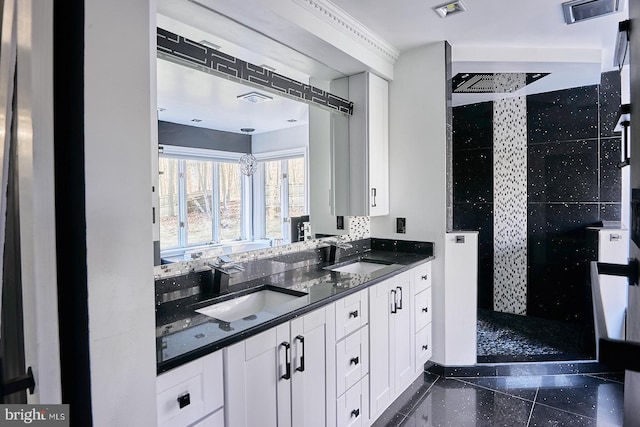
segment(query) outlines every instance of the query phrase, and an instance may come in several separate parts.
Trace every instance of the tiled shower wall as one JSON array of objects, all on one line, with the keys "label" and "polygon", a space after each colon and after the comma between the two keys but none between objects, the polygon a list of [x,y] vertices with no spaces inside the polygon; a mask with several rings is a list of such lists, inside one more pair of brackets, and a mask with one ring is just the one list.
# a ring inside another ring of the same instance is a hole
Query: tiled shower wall
[{"label": "tiled shower wall", "polygon": [[[518,280],[519,263],[512,270],[513,284],[504,284],[511,274],[495,268],[497,254],[494,249],[495,228],[504,224],[497,209],[498,198],[494,196],[496,180],[494,170],[496,151],[494,144],[494,122],[503,120],[503,109],[491,103],[474,104],[454,108],[453,127],[453,213],[454,229],[479,229],[479,270],[478,306],[484,308],[518,313],[520,304],[526,303],[526,315],[578,322],[587,311],[585,283],[589,254],[584,235],[585,226],[596,224],[600,220],[620,220],[621,175],[615,164],[620,160],[620,135],[613,130],[618,115],[620,100],[620,78],[617,72],[603,73],[601,84],[529,96],[526,100],[526,159],[519,158],[526,163],[526,230],[526,295],[522,295]],[[512,251],[519,252],[518,239],[514,237]],[[505,299],[505,289],[509,296]]]},{"label": "tiled shower wall", "polygon": [[[526,315],[527,276],[527,127],[527,110],[526,97],[514,97],[493,101],[493,174],[494,212],[493,216],[494,268],[494,307],[496,311]],[[524,86],[526,78],[524,74],[503,75],[496,78],[496,85],[503,85],[508,88]]]}]

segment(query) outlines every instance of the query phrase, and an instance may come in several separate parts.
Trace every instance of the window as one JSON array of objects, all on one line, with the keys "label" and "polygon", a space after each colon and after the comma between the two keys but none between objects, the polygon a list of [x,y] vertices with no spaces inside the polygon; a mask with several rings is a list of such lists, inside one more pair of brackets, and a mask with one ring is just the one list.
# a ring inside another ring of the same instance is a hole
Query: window
[{"label": "window", "polygon": [[233,153],[169,146],[164,146],[159,159],[160,246],[163,256],[181,255],[187,250],[196,250],[213,245],[227,245],[236,242],[257,239],[286,243],[290,242],[290,225],[289,218],[304,215],[308,212],[306,149],[296,149],[256,155],[260,166],[252,178],[242,175],[238,161],[242,153]]},{"label": "window", "polygon": [[250,180],[242,175],[237,160],[240,154],[170,147],[165,147],[159,159],[160,239],[161,250],[178,249],[243,240],[251,235],[250,224],[245,215],[251,204]]},{"label": "window", "polygon": [[290,218],[305,215],[308,211],[307,207],[306,156],[304,150],[289,150],[285,152],[270,153],[266,155],[256,155],[259,161],[259,167],[254,179],[254,187],[256,191],[254,202],[257,212],[255,224],[255,230],[258,236],[272,240],[279,240],[284,243],[290,242]]}]

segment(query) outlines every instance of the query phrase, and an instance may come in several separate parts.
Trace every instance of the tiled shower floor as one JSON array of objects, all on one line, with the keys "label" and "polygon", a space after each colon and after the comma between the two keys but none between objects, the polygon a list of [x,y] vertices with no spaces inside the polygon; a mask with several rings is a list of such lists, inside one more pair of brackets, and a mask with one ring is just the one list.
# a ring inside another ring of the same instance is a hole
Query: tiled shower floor
[{"label": "tiled shower floor", "polygon": [[593,358],[588,354],[589,350],[585,348],[585,340],[588,344],[589,339],[585,337],[585,329],[582,325],[569,323],[479,309],[478,314],[477,332],[478,346],[478,362],[504,362],[570,360],[583,360]]}]

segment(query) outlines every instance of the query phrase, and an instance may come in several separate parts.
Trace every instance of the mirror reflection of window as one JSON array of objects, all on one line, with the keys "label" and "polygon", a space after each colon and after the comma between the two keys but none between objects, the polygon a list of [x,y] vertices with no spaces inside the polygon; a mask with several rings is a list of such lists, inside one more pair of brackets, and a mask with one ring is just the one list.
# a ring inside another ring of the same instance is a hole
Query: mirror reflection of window
[{"label": "mirror reflection of window", "polygon": [[159,159],[159,188],[160,236],[161,248],[176,247],[179,243],[179,213],[178,168],[178,160],[164,157]]},{"label": "mirror reflection of window", "polygon": [[263,163],[264,183],[264,207],[265,229],[265,238],[270,239],[283,239],[283,210],[282,201],[283,181],[284,179],[283,174],[282,161],[268,161]]},{"label": "mirror reflection of window", "polygon": [[159,160],[160,246],[163,257],[188,257],[193,253],[212,246],[224,246],[227,253],[235,251],[250,241],[263,247],[291,242],[290,218],[307,215],[307,172],[306,155],[303,149],[293,153],[269,152],[267,157],[259,161],[259,171],[248,177],[242,174],[239,161],[242,154],[164,145]]},{"label": "mirror reflection of window", "polygon": [[263,193],[265,238],[270,240],[279,239],[286,243],[290,243],[290,222],[288,218],[306,215],[306,199],[305,164],[304,157],[291,158],[265,161],[261,162],[264,187]]},{"label": "mirror reflection of window", "polygon": [[213,166],[213,162],[188,160],[186,162],[186,193],[187,213],[185,227],[187,234],[187,244],[205,244],[213,241],[212,189]]},{"label": "mirror reflection of window", "polygon": [[242,239],[242,213],[243,209],[242,198],[242,176],[240,170],[240,165],[237,163],[224,162],[219,164],[219,188],[218,192],[219,200],[219,220],[218,224],[219,236],[217,240],[222,242]]}]

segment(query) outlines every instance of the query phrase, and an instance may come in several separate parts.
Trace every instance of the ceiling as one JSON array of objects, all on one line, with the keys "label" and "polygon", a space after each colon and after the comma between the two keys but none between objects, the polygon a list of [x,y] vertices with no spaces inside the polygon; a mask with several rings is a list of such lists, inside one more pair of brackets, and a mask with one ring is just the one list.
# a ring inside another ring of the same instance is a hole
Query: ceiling
[{"label": "ceiling", "polygon": [[[550,74],[510,96],[554,90],[597,83],[601,72],[614,70],[613,59],[619,21],[628,19],[627,0],[620,0],[619,12],[569,25],[564,22],[561,0],[463,0],[468,10],[442,19],[431,9],[441,3],[433,0],[372,0],[364,1],[342,0],[244,0],[240,3],[221,0],[158,0],[158,26],[197,41],[205,40],[222,46],[222,51],[258,65],[268,65],[280,73],[306,83],[310,76],[322,80],[329,80],[367,70],[375,72],[366,58],[339,48],[337,42],[324,34],[310,30],[311,22],[291,19],[292,8],[327,5],[341,9],[342,16],[360,24],[362,30],[391,51],[403,52],[428,43],[446,40],[452,45],[453,73],[464,72],[546,72]],[[158,113],[161,120],[239,132],[240,127],[254,127],[257,132],[275,129],[288,119],[306,120],[301,105],[288,99],[281,116],[276,116],[276,107],[271,113],[240,112],[236,97],[244,88],[227,87],[228,81],[159,60],[158,69],[158,106],[167,109]],[[454,95],[454,105],[487,100],[487,94]],[[197,124],[190,121],[194,118],[204,119]],[[269,102],[269,107],[277,106],[276,102]],[[223,95],[224,103],[216,102]]]}]

